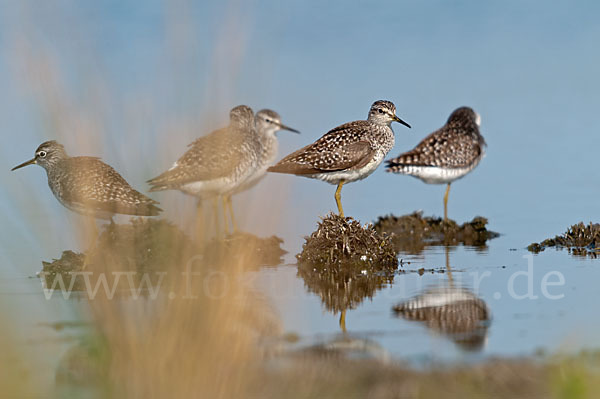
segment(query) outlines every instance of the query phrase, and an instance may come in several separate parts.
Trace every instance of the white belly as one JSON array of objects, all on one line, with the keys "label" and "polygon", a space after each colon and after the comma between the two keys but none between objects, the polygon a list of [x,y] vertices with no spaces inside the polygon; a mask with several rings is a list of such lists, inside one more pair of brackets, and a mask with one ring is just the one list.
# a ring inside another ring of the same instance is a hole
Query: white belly
[{"label": "white belly", "polygon": [[429,184],[443,184],[452,182],[463,177],[470,172],[473,168],[450,168],[452,169],[428,166],[408,166],[398,173],[410,175],[416,177]]},{"label": "white belly", "polygon": [[261,180],[266,176],[268,165],[265,166],[254,172],[244,183],[237,187],[233,193],[237,193],[248,190],[253,187]]},{"label": "white belly", "polygon": [[234,189],[235,187],[235,180],[224,178],[209,180],[193,182],[185,184],[180,187],[180,190],[188,194],[201,198],[208,198],[224,194]]},{"label": "white belly", "polygon": [[383,160],[385,154],[381,153],[376,156],[372,161],[362,168],[354,170],[348,170],[326,173],[322,173],[306,176],[308,177],[318,179],[333,184],[337,185],[340,181],[351,182],[364,179],[374,172]]},{"label": "white belly", "polygon": [[426,183],[431,184],[443,184],[450,183],[463,177],[473,170],[478,164],[482,157],[479,157],[474,163],[466,167],[450,168],[445,168],[433,166],[419,166],[407,165],[395,173],[399,173],[413,176],[420,179]]}]

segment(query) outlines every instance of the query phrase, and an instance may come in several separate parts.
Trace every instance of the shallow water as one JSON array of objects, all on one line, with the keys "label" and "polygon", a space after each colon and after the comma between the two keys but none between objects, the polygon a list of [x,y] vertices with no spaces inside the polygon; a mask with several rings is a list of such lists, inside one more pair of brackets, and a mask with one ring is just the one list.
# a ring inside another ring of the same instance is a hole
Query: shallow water
[{"label": "shallow water", "polygon": [[[501,237],[491,241],[484,252],[465,247],[449,248],[450,274],[436,272],[446,266],[446,248],[440,247],[427,248],[421,255],[401,255],[405,270],[432,269],[437,271],[421,274],[414,272],[396,274],[393,282],[377,292],[372,299],[367,298],[357,308],[346,312],[347,334],[373,341],[395,358],[419,364],[477,361],[496,356],[525,356],[563,352],[573,352],[586,348],[597,348],[599,340],[596,332],[600,322],[590,314],[590,303],[600,272],[594,260],[571,257],[566,251],[550,251],[537,255],[530,255],[526,250],[510,248],[505,238]],[[428,329],[422,322],[405,320],[393,314],[392,306],[421,293],[432,287],[449,284],[451,278],[455,285],[468,289],[485,301],[492,315],[483,345],[476,349],[465,349],[453,342],[452,338]],[[342,333],[338,323],[339,316],[324,309],[319,298],[307,291],[302,280],[296,276],[296,267],[291,264],[274,269],[265,269],[255,276],[260,286],[276,304],[287,331],[298,334],[300,339],[297,345],[301,347],[328,342]],[[547,283],[545,293],[541,285],[545,277]],[[562,282],[558,272],[564,280],[564,285],[549,285]],[[528,272],[530,258],[532,262],[531,274]],[[530,285],[532,295],[528,295]]]},{"label": "shallow water", "polygon": [[[596,264],[599,260],[572,256],[566,251],[548,250],[534,256],[522,248],[512,248],[506,235],[489,241],[487,248],[453,247],[428,247],[419,255],[400,253],[401,266],[392,283],[383,283],[368,297],[355,298],[356,307],[345,312],[345,332],[340,328],[340,312],[335,314],[326,308],[317,294],[298,276],[296,264],[290,262],[293,254],[288,254],[285,264],[246,273],[246,278],[267,297],[281,319],[285,336],[295,336],[294,340],[285,343],[286,350],[293,351],[317,348],[336,348],[352,355],[406,362],[416,367],[438,364],[470,363],[496,357],[533,356],[576,352],[582,349],[597,349],[599,320],[590,311],[600,273]],[[85,320],[85,300],[76,294],[66,301],[56,292],[50,301],[45,298],[40,281],[36,276],[19,277],[6,275],[0,276],[0,294],[4,311],[19,313],[13,330],[27,332],[17,339],[37,370],[43,370],[35,376],[40,383],[51,384],[62,353],[78,342],[86,327],[68,325],[64,328],[54,328],[57,324]],[[482,338],[474,345],[460,344],[460,337],[429,326],[424,322],[405,319],[392,312],[393,306],[439,287],[455,287],[463,289],[484,301],[492,317],[478,331]],[[542,285],[547,278],[545,291]]]}]

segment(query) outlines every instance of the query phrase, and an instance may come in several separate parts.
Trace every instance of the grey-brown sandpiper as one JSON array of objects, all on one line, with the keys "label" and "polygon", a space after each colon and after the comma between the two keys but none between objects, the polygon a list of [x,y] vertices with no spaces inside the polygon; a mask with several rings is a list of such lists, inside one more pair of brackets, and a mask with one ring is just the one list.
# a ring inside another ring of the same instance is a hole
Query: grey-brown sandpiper
[{"label": "grey-brown sandpiper", "polygon": [[396,121],[410,128],[409,124],[401,120],[395,113],[396,109],[393,103],[389,101],[379,100],[372,104],[367,119],[344,124],[331,130],[315,142],[287,156],[274,166],[267,170],[271,172],[291,174],[322,180],[329,183],[337,185],[335,196],[336,202],[340,216],[345,217],[341,201],[341,189],[344,184],[365,178],[375,171],[395,143],[394,133],[390,126],[392,122]]},{"label": "grey-brown sandpiper", "polygon": [[46,169],[49,187],[59,202],[67,208],[78,213],[104,219],[111,219],[114,214],[119,214],[143,216],[157,216],[162,210],[156,206],[157,202],[145,196],[131,187],[123,177],[110,166],[95,157],[80,156],[76,157],[68,156],[63,146],[55,141],[48,141],[41,144],[37,149],[34,158],[13,168],[13,171],[28,165],[36,164]]},{"label": "grey-brown sandpiper", "polygon": [[386,171],[414,176],[429,184],[447,184],[444,200],[444,219],[447,220],[447,206],[450,184],[454,181],[463,177],[474,169],[485,155],[485,141],[479,130],[481,118],[473,109],[466,107],[461,107],[452,112],[452,113],[444,126],[429,135],[424,139],[412,150],[402,154],[395,158],[386,161]]},{"label": "grey-brown sandpiper", "polygon": [[255,130],[256,138],[259,142],[260,151],[257,155],[257,159],[251,174],[246,180],[225,197],[225,203],[228,206],[234,228],[237,228],[236,225],[231,202],[231,195],[237,193],[250,189],[265,177],[268,168],[275,162],[278,151],[278,141],[276,133],[281,130],[287,130],[295,133],[299,133],[299,131],[283,124],[280,116],[277,112],[268,109],[264,109],[257,112],[255,118]]},{"label": "grey-brown sandpiper", "polygon": [[197,139],[188,145],[189,149],[174,163],[170,169],[147,181],[151,186],[150,191],[178,190],[198,198],[198,212],[200,212],[201,200],[206,199],[211,199],[213,203],[213,208],[217,233],[219,233],[219,223],[218,202],[220,197],[234,189],[239,182],[247,178],[253,166],[254,158],[246,155],[258,153],[258,143],[252,139],[254,124],[254,114],[251,108],[241,104],[230,111],[230,122],[227,127],[219,129]]},{"label": "grey-brown sandpiper", "polygon": [[276,112],[268,109],[264,109],[256,113],[255,120],[255,126],[257,137],[260,143],[260,150],[255,168],[247,180],[234,191],[239,192],[249,189],[258,183],[261,179],[265,177],[267,170],[275,161],[278,151],[278,142],[276,133],[281,130],[287,130],[299,134],[299,131],[281,123],[281,116]]},{"label": "grey-brown sandpiper", "polygon": [[276,112],[265,110],[258,113],[256,121],[252,108],[242,105],[231,109],[229,126],[211,133],[198,139],[189,145],[189,150],[166,172],[148,181],[151,186],[150,191],[176,189],[195,196],[201,199],[212,198],[215,206],[215,216],[217,212],[217,199],[223,197],[223,208],[229,208],[235,226],[230,196],[256,183],[261,178],[259,169],[264,168],[265,158],[271,157],[272,145],[271,138],[277,130],[284,129],[295,131],[281,123]]}]

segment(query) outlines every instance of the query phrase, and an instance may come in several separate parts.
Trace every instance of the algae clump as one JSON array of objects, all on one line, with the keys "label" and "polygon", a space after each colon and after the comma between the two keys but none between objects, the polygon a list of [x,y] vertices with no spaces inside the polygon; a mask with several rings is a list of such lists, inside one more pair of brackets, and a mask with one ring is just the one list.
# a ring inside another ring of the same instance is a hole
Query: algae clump
[{"label": "algae clump", "polygon": [[554,247],[558,249],[566,248],[572,254],[578,256],[589,256],[593,258],[597,257],[600,250],[598,246],[600,243],[600,224],[589,223],[587,225],[582,222],[571,226],[563,235],[558,235],[553,238],[546,239],[539,243],[532,243],[527,248],[530,252],[537,253],[544,251],[547,247]]}]

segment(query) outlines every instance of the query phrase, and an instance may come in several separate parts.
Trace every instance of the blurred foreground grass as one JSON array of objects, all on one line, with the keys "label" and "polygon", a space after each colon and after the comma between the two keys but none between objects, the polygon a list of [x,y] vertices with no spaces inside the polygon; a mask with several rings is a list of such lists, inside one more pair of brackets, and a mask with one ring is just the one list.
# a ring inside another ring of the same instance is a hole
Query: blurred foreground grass
[{"label": "blurred foreground grass", "polygon": [[[177,303],[163,310],[174,314],[159,313],[150,324],[147,319],[142,325],[121,319],[119,314],[104,318],[96,328],[102,336],[86,337],[83,342],[66,352],[56,373],[57,384],[62,387],[54,392],[31,384],[30,371],[24,368],[18,355],[10,350],[15,336],[6,336],[1,345],[0,368],[0,391],[5,398],[43,397],[186,398],[192,397],[215,398],[506,398],[597,398],[600,393],[600,353],[582,353],[576,356],[551,358],[541,361],[522,359],[491,360],[479,365],[434,368],[420,371],[396,363],[386,364],[377,361],[349,359],[340,354],[305,354],[287,355],[283,362],[262,355],[245,329],[231,328],[235,325],[217,312],[227,310],[216,304],[198,314],[199,308]],[[101,304],[96,311],[110,310]],[[205,323],[222,322],[209,328]],[[118,319],[124,325],[115,325]]]}]

